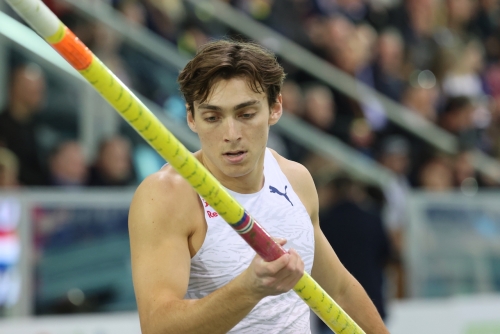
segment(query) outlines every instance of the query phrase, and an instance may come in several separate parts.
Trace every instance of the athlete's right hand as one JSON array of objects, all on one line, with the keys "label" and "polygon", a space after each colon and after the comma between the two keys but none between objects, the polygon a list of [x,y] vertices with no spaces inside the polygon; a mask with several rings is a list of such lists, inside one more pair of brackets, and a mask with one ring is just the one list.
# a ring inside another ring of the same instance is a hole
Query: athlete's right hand
[{"label": "athlete's right hand", "polygon": [[[269,262],[264,261],[257,253],[250,265],[243,273],[244,283],[251,293],[259,298],[263,298],[270,295],[278,295],[287,292],[292,289],[303,275],[304,271],[304,264],[298,253],[292,247],[288,252],[276,260]],[[286,239],[278,238],[273,239],[282,246],[287,243]]]}]

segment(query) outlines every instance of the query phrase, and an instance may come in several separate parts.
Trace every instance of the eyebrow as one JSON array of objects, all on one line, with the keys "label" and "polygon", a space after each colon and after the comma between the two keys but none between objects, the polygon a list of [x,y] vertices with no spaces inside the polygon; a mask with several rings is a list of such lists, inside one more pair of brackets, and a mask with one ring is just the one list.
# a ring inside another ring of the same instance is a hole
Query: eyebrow
[{"label": "eyebrow", "polygon": [[[248,107],[256,105],[260,105],[260,101],[256,100],[251,100],[239,104],[234,107],[233,110],[234,111],[235,111]],[[201,109],[205,109],[217,111],[221,111],[222,109],[221,107],[204,103],[202,104],[200,104],[198,108]]]}]

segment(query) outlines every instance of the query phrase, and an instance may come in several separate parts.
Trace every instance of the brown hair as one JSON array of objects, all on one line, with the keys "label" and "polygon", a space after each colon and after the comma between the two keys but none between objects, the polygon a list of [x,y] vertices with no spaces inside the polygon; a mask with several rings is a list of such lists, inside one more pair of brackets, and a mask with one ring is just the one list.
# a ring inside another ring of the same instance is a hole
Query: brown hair
[{"label": "brown hair", "polygon": [[266,92],[269,107],[274,104],[280,92],[285,76],[283,69],[276,59],[275,55],[255,43],[222,40],[206,43],[197,53],[195,57],[189,62],[181,72],[178,78],[180,89],[188,106],[188,110],[194,115],[194,101],[204,102],[208,97],[214,84],[221,79],[228,80],[237,77],[246,77],[250,87],[255,93]]}]

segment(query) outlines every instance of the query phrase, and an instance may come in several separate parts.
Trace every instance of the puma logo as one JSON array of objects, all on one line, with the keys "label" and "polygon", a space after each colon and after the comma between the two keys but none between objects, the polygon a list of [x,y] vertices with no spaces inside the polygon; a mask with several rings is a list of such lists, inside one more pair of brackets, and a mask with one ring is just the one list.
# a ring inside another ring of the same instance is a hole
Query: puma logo
[{"label": "puma logo", "polygon": [[293,204],[288,197],[286,193],[287,186],[285,186],[285,192],[283,193],[278,190],[274,187],[273,186],[269,186],[270,191],[271,193],[275,193],[286,198],[286,199],[293,207]]}]

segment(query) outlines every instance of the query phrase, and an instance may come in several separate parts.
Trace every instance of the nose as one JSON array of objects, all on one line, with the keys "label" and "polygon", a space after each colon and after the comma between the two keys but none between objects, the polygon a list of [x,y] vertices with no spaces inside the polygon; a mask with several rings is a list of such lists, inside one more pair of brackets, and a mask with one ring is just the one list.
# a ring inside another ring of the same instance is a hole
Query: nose
[{"label": "nose", "polygon": [[241,139],[241,134],[238,122],[235,119],[231,118],[227,118],[226,120],[224,137],[224,141],[230,143],[228,142],[233,142],[237,141]]}]

